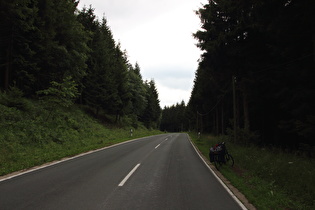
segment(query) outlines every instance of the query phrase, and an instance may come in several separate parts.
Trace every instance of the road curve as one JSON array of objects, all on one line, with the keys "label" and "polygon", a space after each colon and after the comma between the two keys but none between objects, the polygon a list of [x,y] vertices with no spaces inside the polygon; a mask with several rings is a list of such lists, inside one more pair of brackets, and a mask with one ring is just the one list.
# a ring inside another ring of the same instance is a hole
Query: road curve
[{"label": "road curve", "polygon": [[0,210],[13,209],[119,209],[221,209],[242,209],[239,205],[217,180],[200,158],[192,146],[186,134],[163,134],[139,139],[85,155],[14,177],[0,182]]}]

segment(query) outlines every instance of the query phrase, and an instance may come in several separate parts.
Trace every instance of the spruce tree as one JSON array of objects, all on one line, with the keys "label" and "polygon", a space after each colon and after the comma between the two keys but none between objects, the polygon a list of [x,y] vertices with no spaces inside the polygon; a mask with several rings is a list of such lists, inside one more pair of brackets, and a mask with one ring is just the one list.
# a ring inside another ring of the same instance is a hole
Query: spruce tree
[{"label": "spruce tree", "polygon": [[39,34],[39,30],[36,25],[38,9],[37,6],[37,1],[27,0],[26,1],[16,0],[10,1],[0,0],[0,17],[1,21],[0,24],[1,29],[0,34],[0,67],[1,71],[0,78],[1,84],[0,88],[7,90],[10,86],[15,84],[25,92],[30,93],[33,85],[36,81],[36,75],[39,70],[36,60],[36,45]]},{"label": "spruce tree", "polygon": [[149,128],[157,128],[159,125],[161,114],[161,108],[159,102],[158,94],[154,80],[150,80],[152,81],[148,81],[145,83],[147,91],[147,96],[146,94],[147,101],[147,105],[145,109],[144,113],[141,118],[141,121]]}]

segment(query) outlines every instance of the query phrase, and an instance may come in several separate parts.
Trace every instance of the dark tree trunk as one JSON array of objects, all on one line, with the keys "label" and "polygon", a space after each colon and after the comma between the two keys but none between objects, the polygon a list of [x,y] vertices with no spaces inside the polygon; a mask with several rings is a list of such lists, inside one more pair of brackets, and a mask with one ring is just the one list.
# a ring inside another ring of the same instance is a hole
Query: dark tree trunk
[{"label": "dark tree trunk", "polygon": [[245,131],[249,131],[250,129],[249,111],[248,102],[248,96],[246,92],[247,91],[243,91],[243,103],[244,119],[244,127]]}]

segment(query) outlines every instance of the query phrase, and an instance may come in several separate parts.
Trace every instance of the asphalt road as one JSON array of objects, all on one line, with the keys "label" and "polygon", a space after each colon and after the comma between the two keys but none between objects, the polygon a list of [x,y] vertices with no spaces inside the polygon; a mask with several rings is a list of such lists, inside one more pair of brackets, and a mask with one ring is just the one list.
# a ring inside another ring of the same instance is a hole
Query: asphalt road
[{"label": "asphalt road", "polygon": [[156,136],[144,138],[85,155],[5,180],[0,181],[0,210],[13,209],[56,209],[60,210],[65,209],[147,209],[151,210],[158,209],[241,209],[239,205],[217,180],[199,157],[192,146],[186,134],[165,134]]}]

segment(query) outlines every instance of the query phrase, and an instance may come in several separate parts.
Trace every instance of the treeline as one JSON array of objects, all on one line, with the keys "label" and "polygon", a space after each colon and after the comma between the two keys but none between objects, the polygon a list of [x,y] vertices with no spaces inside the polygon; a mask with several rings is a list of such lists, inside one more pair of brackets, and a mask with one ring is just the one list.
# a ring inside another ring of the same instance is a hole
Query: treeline
[{"label": "treeline", "polygon": [[310,0],[268,0],[264,1],[246,0],[235,1],[231,0],[210,0],[196,12],[201,19],[201,28],[193,35],[198,41],[197,46],[203,51],[195,77],[194,85],[189,102],[186,109],[186,122],[183,126],[187,129],[194,129],[203,132],[211,132],[215,134],[228,134],[238,142],[268,145],[275,145],[290,149],[300,147],[305,144],[314,145],[315,129],[315,80],[315,19],[314,14],[315,2]]},{"label": "treeline", "polygon": [[186,115],[186,106],[184,101],[183,100],[180,104],[176,103],[178,104],[169,107],[165,107],[162,111],[162,116],[160,128],[161,131],[172,132],[178,132],[187,131],[188,129],[187,124],[187,120],[189,124],[189,120]]},{"label": "treeline", "polygon": [[[126,51],[122,51],[119,43],[115,43],[111,30],[104,17],[100,22],[96,17],[92,8],[83,8],[80,12],[77,8],[79,2],[75,0],[16,0],[10,1],[0,0],[0,47],[1,91],[9,91],[11,87],[19,88],[25,96],[35,98],[45,94],[51,94],[52,87],[66,91],[75,91],[71,93],[58,93],[66,97],[70,95],[75,97],[76,102],[90,107],[96,115],[103,113],[116,116],[116,122],[123,116],[128,116],[136,126],[137,121],[143,122],[146,126],[156,128],[160,119],[160,108],[157,90],[154,81],[143,81],[138,64],[132,65],[128,60]],[[67,84],[72,84],[75,90],[66,88]]]}]

